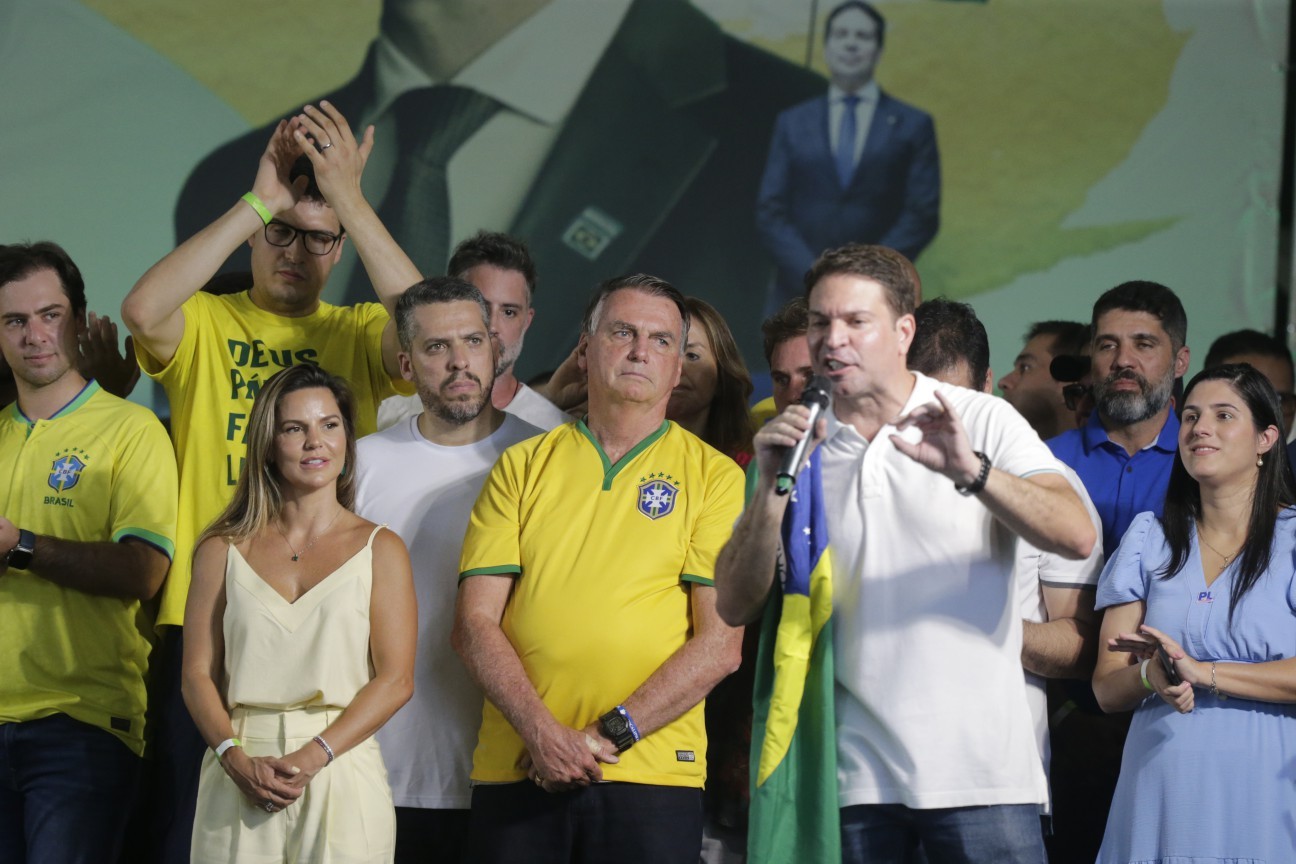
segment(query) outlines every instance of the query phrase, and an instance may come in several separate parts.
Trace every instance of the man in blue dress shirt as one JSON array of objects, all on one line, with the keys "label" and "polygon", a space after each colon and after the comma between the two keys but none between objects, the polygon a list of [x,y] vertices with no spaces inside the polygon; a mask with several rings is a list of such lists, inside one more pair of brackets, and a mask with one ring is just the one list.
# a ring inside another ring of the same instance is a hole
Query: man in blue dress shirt
[{"label": "man in blue dress shirt", "polygon": [[803,275],[822,251],[851,243],[871,243],[893,248],[912,260],[932,241],[939,224],[940,168],[932,116],[881,91],[873,77],[885,41],[885,20],[870,3],[848,0],[831,10],[825,23],[824,54],[831,82],[827,93],[788,109],[778,116],[761,184],[757,210],[757,227],[778,268],[767,311],[773,311],[804,292]]}]

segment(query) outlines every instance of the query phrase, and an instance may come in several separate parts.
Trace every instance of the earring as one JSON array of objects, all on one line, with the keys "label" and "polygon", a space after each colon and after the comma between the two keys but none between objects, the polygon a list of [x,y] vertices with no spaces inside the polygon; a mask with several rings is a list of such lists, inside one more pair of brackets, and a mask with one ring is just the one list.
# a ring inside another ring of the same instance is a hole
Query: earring
[{"label": "earring", "polygon": [[1262,467],[1264,463],[1262,455],[1258,455],[1256,463],[1257,467]]}]

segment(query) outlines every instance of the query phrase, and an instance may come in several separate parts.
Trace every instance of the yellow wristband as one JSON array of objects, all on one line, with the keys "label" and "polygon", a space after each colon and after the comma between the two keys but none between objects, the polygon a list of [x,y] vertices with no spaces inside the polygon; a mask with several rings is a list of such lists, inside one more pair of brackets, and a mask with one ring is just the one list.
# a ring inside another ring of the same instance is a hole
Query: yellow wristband
[{"label": "yellow wristband", "polygon": [[234,747],[241,747],[241,740],[234,738],[229,738],[221,742],[215,749],[218,762],[228,750]]},{"label": "yellow wristband", "polygon": [[1147,675],[1147,669],[1150,659],[1142,661],[1140,668],[1140,676],[1144,687],[1150,691],[1155,691],[1154,687],[1151,683]]},{"label": "yellow wristband", "polygon": [[273,215],[263,202],[252,192],[248,192],[240,198],[255,210],[262,220],[264,224],[269,224],[273,218]]}]

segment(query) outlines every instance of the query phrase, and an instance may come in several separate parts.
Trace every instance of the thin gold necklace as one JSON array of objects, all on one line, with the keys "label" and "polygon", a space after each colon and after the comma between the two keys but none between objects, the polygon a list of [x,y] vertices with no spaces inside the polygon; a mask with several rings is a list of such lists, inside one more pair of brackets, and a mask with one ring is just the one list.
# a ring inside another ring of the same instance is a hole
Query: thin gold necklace
[{"label": "thin gold necklace", "polygon": [[1215,547],[1207,541],[1199,525],[1198,532],[1198,537],[1201,541],[1205,545],[1218,556],[1222,559],[1224,568],[1227,567],[1233,558],[1241,551],[1242,545],[1239,545],[1238,549],[1231,554],[1227,555],[1221,552]]},{"label": "thin gold necklace", "polygon": [[334,516],[322,530],[310,538],[305,546],[299,551],[292,546],[282,528],[281,523],[277,520],[275,524],[278,531],[281,537],[292,553],[291,560],[295,562],[299,561],[300,557],[306,553],[323,534],[327,532],[338,518],[345,508],[339,506]]}]

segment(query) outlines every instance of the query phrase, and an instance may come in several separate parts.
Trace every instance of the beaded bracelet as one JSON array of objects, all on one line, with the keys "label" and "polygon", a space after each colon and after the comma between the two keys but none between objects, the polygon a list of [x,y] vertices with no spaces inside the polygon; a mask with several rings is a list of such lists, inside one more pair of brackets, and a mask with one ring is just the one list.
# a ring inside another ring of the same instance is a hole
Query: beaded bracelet
[{"label": "beaded bracelet", "polygon": [[956,492],[967,497],[978,494],[985,488],[991,468],[990,458],[985,453],[978,451],[973,451],[980,461],[980,469],[978,475],[972,482],[965,486],[955,485]]}]

